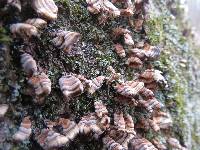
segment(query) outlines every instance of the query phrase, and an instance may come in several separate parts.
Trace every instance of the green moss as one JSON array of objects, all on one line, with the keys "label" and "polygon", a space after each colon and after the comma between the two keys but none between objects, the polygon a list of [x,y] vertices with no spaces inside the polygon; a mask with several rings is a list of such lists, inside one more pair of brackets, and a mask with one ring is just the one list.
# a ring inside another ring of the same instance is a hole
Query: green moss
[{"label": "green moss", "polygon": [[155,136],[155,132],[154,131],[150,129],[151,130],[147,130],[149,131],[145,134],[145,138],[151,141]]},{"label": "green moss", "polygon": [[200,144],[200,136],[197,136],[196,132],[192,132],[192,139],[198,144]]},{"label": "green moss", "polygon": [[12,41],[10,37],[8,36],[6,31],[5,28],[1,27],[0,28],[0,43],[8,44],[9,43]]},{"label": "green moss", "polygon": [[161,17],[154,17],[150,18],[150,19],[146,21],[146,28],[145,30],[147,34],[149,39],[151,42],[151,44],[156,45],[160,44],[163,40],[163,33],[164,35],[163,25],[164,21],[162,20],[165,18]]}]

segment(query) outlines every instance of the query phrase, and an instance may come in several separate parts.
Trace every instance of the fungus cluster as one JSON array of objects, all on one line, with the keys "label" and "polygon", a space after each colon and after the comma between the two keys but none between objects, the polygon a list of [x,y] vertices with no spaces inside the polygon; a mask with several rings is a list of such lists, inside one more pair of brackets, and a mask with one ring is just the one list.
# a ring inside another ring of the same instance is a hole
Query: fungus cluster
[{"label": "fungus cluster", "polygon": [[[108,66],[107,71],[109,75],[102,75],[96,76],[90,79],[81,74],[77,74],[63,70],[63,75],[57,80],[58,86],[68,104],[74,98],[86,93],[93,97],[95,92],[101,89],[104,84],[114,89],[116,103],[120,103],[123,105],[128,105],[129,108],[136,107],[147,111],[147,117],[142,117],[135,121],[132,114],[126,113],[119,109],[115,109],[111,112],[106,107],[103,100],[94,101],[94,112],[90,112],[82,116],[78,122],[70,118],[57,117],[57,121],[45,120],[46,126],[38,128],[32,126],[33,118],[30,116],[24,117],[17,132],[13,136],[14,141],[20,141],[29,140],[31,136],[44,149],[58,149],[62,147],[66,147],[72,141],[80,135],[87,137],[93,138],[102,142],[105,148],[109,150],[154,150],[167,148],[157,139],[153,139],[152,143],[140,135],[137,129],[143,129],[148,130],[153,129],[154,132],[158,132],[163,129],[168,130],[172,124],[172,120],[169,113],[161,111],[163,105],[155,95],[156,90],[163,87],[167,87],[167,83],[161,71],[151,68],[144,68],[153,61],[158,59],[161,53],[161,49],[157,46],[151,46],[147,40],[141,44],[134,42],[134,32],[142,32],[144,23],[146,16],[147,2],[144,0],[135,0],[134,4],[131,0],[86,0],[87,6],[87,10],[93,14],[100,14],[100,23],[104,23],[108,18],[112,19],[118,17],[122,17],[127,18],[131,26],[125,27],[118,26],[110,31],[114,45],[115,51],[124,62],[128,68],[140,70],[138,74],[134,76],[134,79],[126,80],[111,66]],[[58,8],[53,0],[31,0],[31,6],[40,18],[34,18],[28,19],[22,23],[10,24],[10,32],[18,39],[24,39],[21,41],[28,42],[33,37],[39,38],[40,34],[50,21],[55,21],[58,17]],[[42,105],[53,89],[51,89],[52,84],[45,70],[39,67],[31,54],[23,52],[20,56],[20,63],[26,75],[28,85],[30,89],[29,95],[31,95],[35,103]],[[49,34],[53,45],[67,53],[71,51],[74,44],[80,40],[81,33],[61,29]],[[171,147],[179,149],[184,149],[177,139],[169,137],[167,142]],[[7,5],[15,7],[21,12],[21,2],[18,0],[8,0]],[[8,104],[0,104],[0,117],[4,117],[8,109]],[[121,4],[122,8],[117,8],[117,4]],[[143,73],[140,69],[144,69]]]}]

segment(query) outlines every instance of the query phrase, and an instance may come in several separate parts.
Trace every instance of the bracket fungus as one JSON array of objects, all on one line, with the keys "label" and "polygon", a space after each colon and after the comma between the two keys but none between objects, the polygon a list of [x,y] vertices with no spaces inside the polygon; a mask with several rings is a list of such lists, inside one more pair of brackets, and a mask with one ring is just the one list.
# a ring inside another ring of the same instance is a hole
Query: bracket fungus
[{"label": "bracket fungus", "polygon": [[100,89],[103,84],[103,83],[105,79],[105,77],[103,76],[99,76],[91,80],[87,80],[86,83],[88,88],[87,89],[88,93],[93,94],[94,93],[99,89]]},{"label": "bracket fungus", "polygon": [[125,148],[127,149],[128,148],[128,144],[131,139],[136,135],[136,133],[134,129],[134,124],[131,116],[128,114],[124,116],[122,112],[118,112],[114,113],[114,126],[112,126],[108,134],[109,136],[110,137]]},{"label": "bracket fungus", "polygon": [[125,148],[121,145],[113,140],[113,139],[108,136],[107,136],[103,138],[103,142],[105,146],[108,150],[126,150],[126,148]]},{"label": "bracket fungus", "polygon": [[115,97],[114,100],[120,103],[127,105],[131,107],[137,106],[138,105],[138,101],[136,99],[128,97],[121,95],[119,95]]},{"label": "bracket fungus", "polygon": [[13,33],[15,37],[20,36],[22,38],[29,38],[33,36],[37,36],[39,35],[38,32],[37,28],[35,26],[25,23],[15,23],[17,24],[13,24],[10,26],[10,30],[12,34]]},{"label": "bracket fungus", "polygon": [[82,117],[79,123],[78,122],[79,129],[81,134],[86,135],[91,135],[91,134],[97,139],[103,134],[105,130],[109,128],[110,122],[110,117],[108,117],[108,112],[104,104],[100,101],[94,103],[95,107],[95,113],[90,113]]},{"label": "bracket fungus", "polygon": [[53,43],[53,44],[61,49],[63,49],[64,52],[70,52],[72,48],[73,44],[75,44],[80,39],[81,35],[79,33],[75,32],[67,31],[59,30],[58,32],[54,33],[53,32],[53,36],[55,36],[55,39],[54,37],[52,41]]},{"label": "bracket fungus", "polygon": [[23,69],[28,76],[30,76],[35,75],[38,71],[37,65],[36,62],[30,54],[26,53],[23,54],[19,57],[21,57],[20,61],[22,65]]},{"label": "bracket fungus", "polygon": [[95,111],[96,115],[100,118],[101,118],[105,115],[108,115],[108,111],[106,107],[102,102],[103,101],[96,101],[95,103],[94,101]]},{"label": "bracket fungus", "polygon": [[115,41],[117,39],[121,36],[123,36],[128,33],[128,34],[132,34],[130,33],[132,32],[127,29],[120,27],[116,27],[118,28],[114,28],[112,31],[112,36]]},{"label": "bracket fungus", "polygon": [[167,150],[167,147],[157,139],[153,139],[151,142],[154,144],[157,149],[162,150]]},{"label": "bracket fungus", "polygon": [[115,86],[114,87],[117,92],[118,93],[124,96],[133,98],[135,96],[144,88],[144,83],[142,82],[130,81],[126,81],[126,82],[118,84]]},{"label": "bracket fungus", "polygon": [[114,45],[115,49],[115,51],[118,55],[119,57],[124,58],[126,55],[125,51],[122,45],[118,43]]},{"label": "bracket fungus", "polygon": [[43,129],[42,128],[41,133],[36,134],[36,137],[35,137],[39,145],[44,149],[45,149],[45,150],[58,148],[64,146],[69,140],[66,136],[62,135],[61,134],[54,131],[54,130],[47,129]]},{"label": "bracket fungus", "polygon": [[[121,1],[125,3],[125,8],[121,9],[120,10],[120,15],[123,16],[128,17],[133,16],[134,12],[134,5],[132,1],[130,0],[124,0],[126,1]],[[115,1],[119,1],[117,0],[112,0]]]},{"label": "bracket fungus", "polygon": [[53,21],[51,20],[56,20],[57,18],[58,8],[55,4],[53,0],[33,0],[32,3],[33,9],[41,16],[48,20]]},{"label": "bracket fungus", "polygon": [[170,137],[170,138],[167,139],[167,143],[171,146],[169,147],[180,150],[186,150],[188,149],[182,146],[181,145],[179,141],[175,138]]},{"label": "bracket fungus", "polygon": [[26,23],[34,26],[39,29],[41,29],[45,27],[46,27],[47,23],[46,21],[40,18],[31,18],[33,19],[28,19],[24,22]]},{"label": "bracket fungus", "polygon": [[171,127],[173,123],[172,119],[169,113],[165,112],[158,111],[154,113],[153,116],[153,121],[158,125],[160,129],[169,129],[169,127]]},{"label": "bracket fungus", "polygon": [[143,62],[137,57],[132,57],[134,56],[130,57],[129,57],[126,62],[127,65],[132,68],[141,68],[143,66]]},{"label": "bracket fungus", "polygon": [[98,118],[95,113],[91,113],[87,115],[82,117],[79,123],[78,122],[79,128],[79,132],[84,135],[88,135],[92,133],[102,134],[103,132],[97,124]]},{"label": "bracket fungus", "polygon": [[[0,45],[0,64],[0,74],[4,74],[0,80],[0,88],[6,81],[8,86],[5,93],[5,101],[9,99],[9,104],[0,104],[0,117],[6,125],[6,121],[19,115],[19,112],[10,118],[11,115],[4,116],[10,105],[11,110],[19,110],[26,114],[31,114],[32,122],[28,116],[23,119],[18,130],[13,136],[13,141],[23,141],[29,139],[33,131],[36,131],[28,144],[24,142],[23,148],[28,149],[30,145],[34,145],[34,139],[44,149],[66,149],[66,147],[72,140],[74,143],[82,141],[77,139],[79,134],[84,137],[95,138],[100,144],[102,139],[104,147],[109,150],[149,150],[168,149],[157,140],[152,140],[153,144],[143,137],[157,136],[157,134],[147,134],[139,129],[154,131],[169,131],[172,121],[171,116],[167,113],[159,111],[164,106],[156,97],[164,99],[167,93],[159,93],[155,92],[159,86],[167,86],[167,82],[163,76],[161,71],[154,69],[152,61],[156,60],[160,57],[161,51],[161,47],[149,45],[154,42],[154,37],[148,38],[148,25],[147,6],[148,0],[108,0],[64,1],[44,0],[33,0],[29,1],[21,0],[3,0],[2,15],[9,14],[0,22],[1,32],[7,34],[7,26],[10,26],[10,32],[16,37],[10,45],[12,58],[9,64],[5,55],[10,52],[4,47]],[[15,93],[18,87],[13,90],[13,83],[23,89],[24,83],[23,74],[17,71],[17,65],[12,65],[19,54],[20,56],[20,62],[28,80],[29,89],[27,90],[33,98],[34,102],[38,104],[43,104],[45,99],[53,89],[52,94],[48,99],[49,103],[47,103],[42,107],[37,108],[26,102],[27,97],[20,91],[14,96],[20,100],[13,101],[12,97]],[[177,149],[185,149],[176,138],[169,138],[169,135],[174,135],[170,133],[162,137],[164,139],[168,138],[167,142],[169,147]],[[62,69],[69,71],[76,72],[78,75],[69,72],[64,74],[59,80],[59,87],[67,101],[61,105],[58,88],[55,82]],[[83,49],[83,52],[70,55],[65,59],[62,52],[55,50],[60,49],[66,53],[70,53],[76,43],[75,49]],[[37,58],[38,64],[53,78],[53,85],[47,75],[39,70],[33,57]],[[22,53],[14,50],[25,46],[31,47],[27,51],[34,54]],[[72,115],[77,122],[67,119],[58,117],[61,115]],[[149,29],[156,24],[164,17],[154,20],[150,20]],[[138,121],[135,127],[132,116],[122,112],[138,114],[134,119]],[[12,23],[23,19],[29,16],[36,16],[36,18],[29,18],[23,23]],[[41,29],[46,28],[47,33],[42,33],[42,38],[31,38],[38,37]],[[80,95],[78,103],[72,103],[68,101],[74,98]],[[37,14],[25,13],[31,6]],[[106,51],[112,48],[114,42],[114,50],[121,59],[115,56],[112,51]],[[10,16],[10,11],[13,7],[17,8],[21,13],[15,11]],[[5,68],[11,67],[11,73],[6,77],[8,68],[4,73]],[[70,111],[64,109],[66,104],[70,104],[68,109],[79,109]],[[120,105],[114,101],[112,101],[113,97],[126,106]],[[58,17],[58,8],[55,3],[59,4],[61,16]],[[84,36],[82,44],[78,43],[81,37],[81,32]],[[97,76],[90,79],[85,79],[100,73],[105,75]],[[66,29],[74,29],[78,32],[63,30],[67,24]],[[106,23],[100,27],[95,22]],[[116,72],[110,65],[112,64],[120,73]],[[86,12],[86,7],[89,12],[96,15],[92,16]],[[53,118],[58,121],[51,121],[45,118]],[[68,149],[76,149],[73,145]],[[55,47],[49,45],[49,40]],[[85,72],[85,77],[80,74]],[[107,101],[105,106],[102,101]],[[131,76],[134,73],[139,76]],[[90,105],[94,101],[94,107]],[[32,124],[34,120],[34,125],[32,130]],[[10,41],[5,38],[5,42]],[[89,112],[94,108],[94,112]],[[107,71],[104,67],[108,66]],[[87,112],[83,117],[81,115]],[[5,142],[11,142],[6,139]],[[33,146],[32,149],[38,149]],[[170,93],[168,97],[172,97]],[[105,108],[109,105],[109,109]],[[111,21],[107,22],[109,18]]]},{"label": "bracket fungus", "polygon": [[120,38],[121,37],[125,38],[124,39],[124,43],[129,46],[134,46],[134,41],[133,40],[131,31],[130,31],[127,29],[119,27],[115,28],[112,30],[113,40],[116,40]]},{"label": "bracket fungus", "polygon": [[83,93],[83,85],[80,80],[73,75],[67,74],[65,75],[63,75],[59,80],[59,84],[60,88],[64,95],[66,99],[69,99],[76,96],[81,95],[79,94]]},{"label": "bracket fungus", "polygon": [[123,115],[123,113],[121,112],[117,112],[115,113],[114,114],[114,124],[118,129],[119,130],[124,130],[125,128],[125,121]]},{"label": "bracket fungus", "polygon": [[165,87],[169,86],[167,85],[167,81],[165,79],[162,75],[161,73],[162,73],[161,71],[153,69],[149,69],[145,70],[142,74],[139,75],[138,80],[145,83],[145,86],[150,89],[155,90],[157,89],[159,85]]},{"label": "bracket fungus", "polygon": [[23,141],[29,139],[30,136],[32,132],[31,126],[31,122],[29,117],[26,117],[23,119],[18,131],[13,135],[13,139],[16,141]]},{"label": "bracket fungus", "polygon": [[31,87],[34,92],[33,91],[34,100],[36,103],[41,104],[45,101],[44,100],[45,96],[49,95],[51,91],[51,82],[47,75],[45,73],[42,73],[35,75],[28,79],[28,83]]},{"label": "bracket fungus", "polygon": [[59,120],[57,124],[58,126],[59,124],[62,128],[62,134],[66,136],[69,140],[69,141],[71,140],[72,142],[74,138],[78,135],[79,131],[78,125],[73,121],[71,121],[68,119],[63,118],[59,118]]},{"label": "bracket fungus", "polygon": [[120,10],[116,7],[108,0],[86,0],[86,1],[88,5],[87,7],[88,11],[89,11],[94,14],[103,13],[116,17],[120,15]]},{"label": "bracket fungus", "polygon": [[124,35],[124,41],[126,45],[130,46],[134,46],[134,42],[132,38],[131,34],[127,33]]},{"label": "bracket fungus", "polygon": [[144,138],[134,137],[130,142],[128,148],[128,150],[157,150],[159,149],[155,148],[155,146],[150,142],[146,139]]},{"label": "bracket fungus", "polygon": [[111,84],[112,82],[117,81],[120,79],[121,75],[120,73],[116,73],[116,72],[112,66],[108,66],[107,69],[107,70],[110,74],[109,78],[108,76],[107,78],[106,76],[107,84]]},{"label": "bracket fungus", "polygon": [[146,46],[146,48],[144,49],[140,49],[136,48],[132,49],[129,49],[129,57],[126,63],[129,66],[135,68],[141,68],[143,65],[145,61],[150,61],[158,59],[160,55],[160,48],[155,46]]},{"label": "bracket fungus", "polygon": [[159,102],[156,98],[153,98],[149,99],[147,101],[143,100],[139,100],[140,105],[145,108],[150,112],[153,112],[155,110],[161,110],[159,109],[163,108],[163,104]]}]

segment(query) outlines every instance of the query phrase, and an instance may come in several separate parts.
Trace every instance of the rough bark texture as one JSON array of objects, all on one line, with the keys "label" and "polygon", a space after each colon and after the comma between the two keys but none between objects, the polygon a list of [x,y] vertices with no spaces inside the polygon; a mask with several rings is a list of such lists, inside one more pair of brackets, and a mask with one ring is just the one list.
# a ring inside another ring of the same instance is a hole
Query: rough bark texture
[{"label": "rough bark texture", "polygon": [[[123,18],[119,18],[110,20],[103,25],[98,25],[97,16],[89,13],[86,8],[87,4],[84,0],[56,0],[56,4],[59,8],[58,17],[56,21],[49,23],[47,27],[43,30],[39,39],[35,38],[26,43],[21,40],[14,40],[10,41],[11,35],[8,29],[10,24],[17,22],[22,22],[27,19],[37,16],[28,3],[30,2],[24,0],[21,13],[13,14],[12,10],[6,10],[2,9],[0,15],[3,25],[0,29],[0,41],[8,46],[8,53],[4,54],[5,59],[4,70],[1,75],[0,90],[0,103],[5,103],[9,104],[9,110],[5,117],[0,123],[0,149],[38,149],[40,148],[33,138],[18,145],[12,141],[12,136],[18,128],[22,119],[25,116],[29,115],[34,122],[33,129],[39,128],[40,129],[44,127],[43,119],[49,119],[53,120],[62,116],[69,117],[78,122],[82,116],[88,112],[94,112],[94,101],[101,100],[106,104],[110,114],[119,109],[125,112],[129,112],[134,118],[135,124],[139,118],[148,114],[145,111],[121,105],[114,101],[115,93],[113,88],[105,85],[92,96],[85,93],[73,99],[69,102],[64,101],[63,95],[59,89],[58,80],[61,76],[63,72],[70,72],[78,74],[82,74],[89,78],[93,78],[99,75],[107,75],[106,67],[110,65],[123,75],[125,79],[130,80],[134,78],[134,74],[142,71],[128,68],[124,63],[125,61],[119,57],[115,53],[111,35],[111,30],[115,27],[120,25],[127,26],[127,20]],[[169,88],[156,93],[157,99],[162,102],[171,113],[174,122],[172,128],[168,131],[163,131],[156,133],[150,130],[146,131],[140,130],[138,132],[150,141],[153,137],[157,137],[162,141],[169,136],[173,136],[180,140],[181,144],[186,146],[190,149],[198,150],[200,142],[198,119],[199,115],[197,107],[199,94],[197,90],[199,86],[199,79],[200,74],[198,70],[200,64],[198,58],[200,56],[191,44],[187,33],[189,32],[188,28],[182,25],[180,16],[181,12],[178,2],[171,0],[167,2],[156,0],[150,2],[150,9],[149,13],[150,17],[145,23],[144,27],[147,34],[139,33],[134,33],[133,37],[134,41],[139,41],[146,36],[153,45],[159,45],[163,47],[160,60],[153,63],[154,67],[162,71],[168,82]],[[52,92],[45,100],[45,104],[40,106],[33,103],[32,97],[26,95],[27,83],[27,79],[21,68],[19,55],[22,50],[32,55],[40,68],[47,73],[52,83]],[[52,39],[50,33],[58,29],[64,29],[79,32],[82,36],[81,40],[79,41],[68,55],[54,46],[51,41]],[[98,141],[78,138],[70,144],[69,147],[63,149],[84,150],[102,149],[102,144]],[[128,28],[132,31],[134,29]]]}]

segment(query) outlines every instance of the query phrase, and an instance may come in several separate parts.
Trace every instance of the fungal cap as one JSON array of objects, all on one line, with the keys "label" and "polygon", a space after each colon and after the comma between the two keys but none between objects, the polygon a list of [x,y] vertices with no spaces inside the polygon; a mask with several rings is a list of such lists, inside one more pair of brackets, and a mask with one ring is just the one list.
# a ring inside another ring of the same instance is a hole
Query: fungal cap
[{"label": "fungal cap", "polygon": [[10,27],[10,31],[15,35],[19,35],[23,38],[24,37],[26,38],[27,37],[29,38],[33,36],[37,36],[39,35],[38,32],[37,28],[35,26],[25,23],[15,23],[17,24],[12,24]]},{"label": "fungal cap", "polygon": [[55,4],[53,0],[33,0],[32,5],[34,9],[38,14],[47,19],[51,21],[52,19],[52,21],[57,19],[57,16],[58,8]]},{"label": "fungal cap", "polygon": [[44,20],[40,18],[34,18],[30,19],[27,19],[25,22],[25,23],[35,26],[35,27],[40,29],[45,27],[47,24],[48,23]]},{"label": "fungal cap", "polygon": [[18,131],[13,135],[13,139],[16,141],[23,141],[29,138],[31,134],[32,130],[31,132],[32,128],[31,130],[31,122],[29,118],[30,117],[25,117],[22,121],[22,122]]}]

